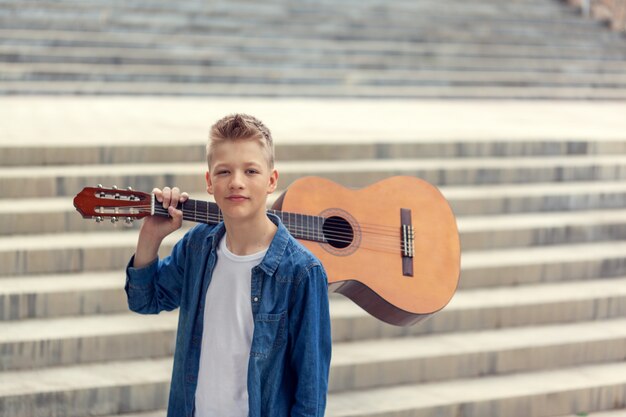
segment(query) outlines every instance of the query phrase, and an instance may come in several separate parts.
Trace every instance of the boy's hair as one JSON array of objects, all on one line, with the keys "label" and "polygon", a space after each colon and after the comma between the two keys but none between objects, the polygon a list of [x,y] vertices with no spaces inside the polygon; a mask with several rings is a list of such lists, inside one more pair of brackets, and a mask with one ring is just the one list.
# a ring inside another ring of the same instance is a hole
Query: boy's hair
[{"label": "boy's hair", "polygon": [[212,156],[215,145],[227,140],[236,140],[251,139],[258,140],[262,146],[266,154],[269,167],[273,170],[274,164],[274,146],[270,130],[258,119],[250,115],[238,113],[226,116],[219,120],[210,128],[209,139],[206,149],[207,162],[210,170]]}]

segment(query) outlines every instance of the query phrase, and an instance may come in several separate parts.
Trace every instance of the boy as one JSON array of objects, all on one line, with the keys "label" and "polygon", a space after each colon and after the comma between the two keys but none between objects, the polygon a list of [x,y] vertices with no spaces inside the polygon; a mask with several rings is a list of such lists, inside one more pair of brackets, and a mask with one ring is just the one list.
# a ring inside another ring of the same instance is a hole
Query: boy
[{"label": "boy", "polygon": [[171,219],[154,216],[145,218],[140,231],[137,248],[127,267],[126,291],[130,310],[145,314],[152,314],[180,307],[174,362],[167,417],[241,417],[324,416],[331,352],[331,337],[326,274],[318,259],[294,239],[276,216],[266,212],[266,197],[277,188],[278,173],[274,166],[273,146],[270,131],[256,118],[242,113],[223,117],[212,126],[207,151],[208,170],[205,175],[208,193],[214,195],[224,220],[216,226],[198,225],[188,232],[174,247],[170,256],[159,260],[157,251],[164,237],[181,227],[183,214],[176,206],[189,198],[177,188],[154,189],[155,197],[169,212]]}]

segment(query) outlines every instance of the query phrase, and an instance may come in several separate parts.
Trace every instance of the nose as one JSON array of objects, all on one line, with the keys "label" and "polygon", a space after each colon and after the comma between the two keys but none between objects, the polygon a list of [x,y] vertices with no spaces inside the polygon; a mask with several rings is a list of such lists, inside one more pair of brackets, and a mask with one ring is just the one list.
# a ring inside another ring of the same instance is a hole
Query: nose
[{"label": "nose", "polygon": [[231,176],[231,180],[229,185],[230,189],[242,189],[244,186],[241,175],[243,174],[237,172],[233,172]]}]

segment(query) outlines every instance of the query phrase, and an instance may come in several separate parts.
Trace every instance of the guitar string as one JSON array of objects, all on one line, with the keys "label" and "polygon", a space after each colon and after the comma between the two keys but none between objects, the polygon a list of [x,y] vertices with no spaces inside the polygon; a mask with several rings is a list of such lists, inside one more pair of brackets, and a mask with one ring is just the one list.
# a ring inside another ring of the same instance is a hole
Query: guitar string
[{"label": "guitar string", "polygon": [[[379,237],[370,237],[371,233],[361,233],[362,238],[358,248],[366,249],[374,251],[385,252],[393,254],[404,253],[405,246],[401,241],[399,237],[391,241],[384,241]],[[352,237],[348,239],[342,239],[336,234],[329,233],[324,235],[325,241],[320,243],[332,244],[328,241],[335,243],[345,243],[347,247],[350,244],[355,240]],[[301,238],[306,240],[319,241],[318,239],[307,239],[307,234],[302,232],[299,228],[292,228],[294,233],[301,233]],[[201,219],[190,217],[184,217],[183,220],[198,221],[202,222],[206,219],[202,218]]]},{"label": "guitar string", "polygon": [[[393,238],[386,239],[376,236],[372,239],[370,235],[377,235],[374,233],[365,231],[365,233],[361,233],[362,237],[365,237],[362,242],[378,244],[378,247],[367,247],[362,243],[359,247],[366,247],[372,250],[388,249],[390,253],[404,252],[404,247],[399,234],[394,235]],[[354,241],[352,233],[343,233],[343,229],[334,229],[331,233],[325,234],[326,240],[332,240],[333,242],[350,244]],[[312,229],[301,227],[294,227],[290,226],[289,229],[297,233],[300,233],[303,238],[309,235],[314,235],[319,234]],[[196,216],[192,213],[188,212],[183,215],[183,220],[202,221],[206,220],[206,216]],[[161,210],[160,214],[166,214],[166,210]]]},{"label": "guitar string", "polygon": [[[394,236],[397,231],[397,227],[393,226],[389,226],[371,223],[359,222],[359,224],[363,230],[365,225],[371,230],[375,229],[379,229],[382,231],[387,231],[391,232],[390,236]],[[143,205],[125,206],[121,206],[120,208],[148,208],[152,207],[148,204],[141,204]],[[215,220],[215,215],[209,213],[209,220]],[[199,218],[206,218],[206,214],[197,214]],[[159,210],[163,206],[159,205],[155,206],[155,210]],[[187,209],[186,214],[194,211]],[[304,215],[306,216],[319,217],[314,215]],[[118,213],[123,217],[124,213]],[[293,213],[296,215],[301,215],[298,213]],[[167,213],[164,210],[163,214]],[[281,212],[277,210],[273,211]],[[287,211],[282,213],[288,213]],[[109,214],[114,214],[112,213],[106,213]]]},{"label": "guitar string", "polygon": [[[370,231],[370,232],[388,236],[392,238],[397,238],[398,234],[398,227],[359,222],[360,229]],[[198,219],[202,220],[206,219],[212,221],[219,222],[222,216],[209,213],[208,215],[195,213]],[[121,206],[125,208],[145,209],[151,207],[148,205],[143,205],[139,206]],[[156,206],[154,210],[161,210],[161,214],[167,214],[166,210],[160,206]],[[120,217],[124,217],[125,214],[135,214],[133,213],[105,213],[108,214],[119,214]],[[194,212],[188,210],[183,212],[186,214],[193,214]],[[326,228],[332,230],[333,226],[331,225],[326,225]],[[145,210],[141,212],[150,212],[150,210]],[[318,216],[311,216],[314,218],[321,218]],[[374,230],[380,230],[375,233]],[[344,229],[336,229],[340,231]],[[386,234],[382,232],[390,232]]]},{"label": "guitar string", "polygon": [[[361,227],[360,230],[372,234],[387,237],[392,241],[400,239],[400,232],[394,227],[395,232],[391,234],[384,234],[372,231],[368,228]],[[324,230],[332,232],[334,237],[340,236],[347,237],[352,236],[353,233],[345,231],[345,228],[329,226]],[[311,228],[304,225],[300,225],[296,224],[295,226],[290,225],[289,228],[294,230],[303,234],[313,234],[320,228]],[[190,220],[199,221],[203,221],[207,219],[207,216],[194,213],[188,211],[183,213],[184,215],[193,216]],[[209,220],[217,221],[222,216],[208,215]],[[162,214],[167,214],[167,210],[158,208],[158,211]]]},{"label": "guitar string", "polygon": [[[353,233],[344,231],[345,229],[337,227],[326,227],[327,236],[331,239],[339,243],[349,243],[353,241]],[[362,234],[371,235],[378,235],[378,242],[382,242],[386,238],[387,242],[393,245],[394,249],[396,246],[396,242],[400,241],[401,239],[400,233],[396,231],[394,234],[383,234],[371,231],[366,228],[361,228]],[[218,222],[221,216],[210,214],[208,216],[202,215],[198,216],[197,213],[187,212],[182,213],[188,217],[183,220],[203,221],[208,220],[206,219]],[[307,236],[311,234],[316,234],[319,229],[315,230],[304,226],[295,226],[289,225],[289,228],[302,235]],[[167,212],[164,208],[156,207],[156,211],[161,214],[167,214]],[[146,206],[142,206],[140,212],[147,213],[151,212]],[[400,242],[400,248],[403,249],[403,244]],[[122,218],[124,213],[119,213]],[[343,237],[346,240],[339,240]]]},{"label": "guitar string", "polygon": [[[395,251],[399,244],[399,250],[404,251],[404,245],[401,239],[400,233],[394,227],[395,232],[392,234],[383,234],[379,232],[370,231],[368,227],[361,227],[362,236],[378,235],[376,243],[385,243],[387,248]],[[343,228],[328,226],[325,229],[327,239],[339,243],[345,243],[350,244],[353,240],[353,233],[347,232]],[[196,210],[192,211],[188,210],[182,214],[189,216],[185,220],[202,221],[209,220],[218,222],[221,216],[208,213],[205,215],[198,215]],[[300,233],[303,237],[318,233],[315,229],[311,229],[303,225],[296,224],[296,226],[289,225],[292,230],[296,233]],[[147,213],[151,213],[150,206],[146,204],[131,206],[123,206],[126,208],[137,208],[139,212]],[[155,206],[155,210],[161,214],[167,214],[166,210],[160,206]],[[124,213],[117,213],[123,218]]]}]

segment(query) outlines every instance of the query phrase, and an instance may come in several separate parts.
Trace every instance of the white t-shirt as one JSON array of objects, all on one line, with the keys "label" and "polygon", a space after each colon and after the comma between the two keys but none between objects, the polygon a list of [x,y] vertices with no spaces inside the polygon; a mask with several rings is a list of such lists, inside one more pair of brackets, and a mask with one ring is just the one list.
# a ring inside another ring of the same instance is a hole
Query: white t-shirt
[{"label": "white t-shirt", "polygon": [[239,256],[228,251],[225,236],[217,247],[217,261],[206,296],[204,315],[202,343],[195,400],[195,417],[248,417],[248,408],[247,376],[249,355],[254,327],[251,305],[251,269],[261,262],[267,250],[244,256]]}]

